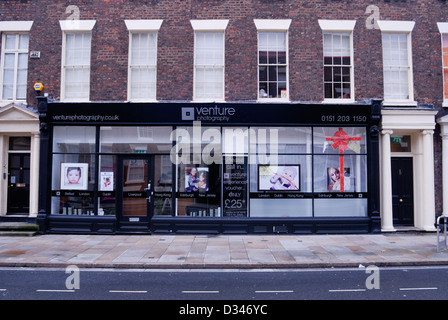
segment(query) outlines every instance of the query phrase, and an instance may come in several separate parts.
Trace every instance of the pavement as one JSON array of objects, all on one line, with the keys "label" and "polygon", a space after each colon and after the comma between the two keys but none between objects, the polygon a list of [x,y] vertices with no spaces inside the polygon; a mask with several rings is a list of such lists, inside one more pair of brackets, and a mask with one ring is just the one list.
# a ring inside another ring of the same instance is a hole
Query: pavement
[{"label": "pavement", "polygon": [[316,268],[378,266],[403,266],[448,265],[448,251],[437,252],[437,234],[422,232],[399,232],[392,233],[353,235],[220,235],[216,236],[198,235],[96,235],[48,234],[31,237],[0,237],[0,267],[65,267],[69,265],[75,265],[80,268],[192,269],[246,269],[269,268]]}]

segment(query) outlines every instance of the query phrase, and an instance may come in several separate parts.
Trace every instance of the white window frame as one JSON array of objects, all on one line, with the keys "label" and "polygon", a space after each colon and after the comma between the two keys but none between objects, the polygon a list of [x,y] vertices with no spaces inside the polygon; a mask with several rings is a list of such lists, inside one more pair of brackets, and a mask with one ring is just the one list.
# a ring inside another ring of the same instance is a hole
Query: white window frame
[{"label": "white window frame", "polygon": [[[96,21],[94,20],[63,20],[59,21],[61,29],[63,34],[62,45],[61,70],[61,101],[90,102],[90,79],[89,84],[88,94],[87,98],[66,98],[66,42],[67,34],[78,33],[90,34],[92,38],[92,30],[95,25]],[[91,75],[91,61],[89,67],[89,79]]]},{"label": "white window frame", "polygon": [[[332,98],[325,98],[325,88],[324,73],[322,77],[324,85],[323,100],[324,103],[351,103],[355,102],[355,96],[354,73],[354,66],[353,31],[356,24],[356,20],[318,20],[318,22],[323,34],[323,42],[324,40],[324,34],[348,34],[349,36],[350,65],[344,66],[350,68],[350,98],[346,99]],[[323,60],[323,65],[325,69],[325,63]]]},{"label": "white window frame", "polygon": [[441,35],[441,43],[442,63],[443,91],[443,102],[442,106],[444,107],[448,107],[448,98],[445,97],[448,96],[448,92],[446,92],[445,87],[445,83],[447,83],[448,82],[448,78],[445,77],[445,70],[447,70],[448,72],[448,65],[444,66],[443,49],[443,36],[448,37],[448,22],[438,22],[437,24],[439,31]]},{"label": "white window frame", "polygon": [[[378,24],[382,34],[406,34],[407,38],[407,45],[408,67],[408,99],[388,99],[385,95],[384,97],[383,106],[417,106],[417,102],[414,99],[414,84],[413,79],[412,44],[412,36],[411,38],[412,31],[415,25],[415,21],[402,21],[378,20]],[[383,59],[383,78],[384,76],[384,57]],[[384,77],[383,80],[384,83]]]},{"label": "white window frame", "polygon": [[157,100],[157,58],[156,59],[155,65],[151,65],[150,67],[155,69],[155,86],[154,99],[146,98],[133,98],[131,94],[132,92],[132,69],[133,65],[132,58],[132,38],[133,34],[137,34],[154,33],[156,37],[156,49],[155,47],[156,58],[158,53],[158,33],[164,20],[126,20],[124,21],[129,32],[129,41],[128,64],[128,74],[127,97],[128,101],[143,101],[156,102]]},{"label": "white window frame", "polygon": [[[5,38],[7,34],[12,35],[29,34],[34,21],[0,21],[0,32],[2,35],[1,41],[0,74],[0,96],[1,106],[13,102],[21,102],[26,103],[27,93],[25,99],[26,100],[18,100],[16,94],[17,96],[17,73],[18,61],[17,61],[19,53],[29,53],[29,48],[26,50],[14,50],[10,52],[5,52]],[[15,69],[13,95],[13,100],[3,100],[4,64],[4,57],[5,53],[13,53],[17,56],[15,58],[16,62],[15,65]]]},{"label": "white window frame", "polygon": [[[256,27],[257,31],[257,102],[290,102],[290,91],[289,70],[290,66],[289,61],[289,30],[292,20],[290,19],[254,19],[254,23]],[[266,98],[261,98],[259,84],[260,86],[260,82],[259,43],[259,33],[268,33],[270,32],[277,33],[285,33],[286,45],[286,97]]]},{"label": "white window frame", "polygon": [[[192,27],[194,31],[194,56],[193,79],[193,101],[208,102],[225,102],[225,31],[228,25],[229,20],[190,20]],[[222,82],[221,97],[209,98],[197,98],[197,68],[199,67],[197,64],[196,46],[197,42],[196,38],[198,33],[222,33],[223,42],[222,45],[223,50],[222,57],[222,65],[210,66],[213,68],[222,68]]]}]

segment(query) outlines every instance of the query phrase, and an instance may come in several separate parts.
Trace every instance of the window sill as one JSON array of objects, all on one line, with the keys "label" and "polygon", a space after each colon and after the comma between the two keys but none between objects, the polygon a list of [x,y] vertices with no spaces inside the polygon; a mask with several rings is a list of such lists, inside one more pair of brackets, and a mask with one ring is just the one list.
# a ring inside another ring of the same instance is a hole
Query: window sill
[{"label": "window sill", "polygon": [[90,99],[61,99],[61,102],[80,102],[87,103],[91,102]]},{"label": "window sill", "polygon": [[258,98],[257,102],[262,103],[288,103],[291,101],[287,98]]},{"label": "window sill", "polygon": [[151,103],[158,102],[158,100],[154,99],[129,99],[124,102],[133,103],[140,103],[144,102],[147,103]]},{"label": "window sill", "polygon": [[415,107],[419,104],[415,101],[407,100],[384,100],[383,102],[383,106],[390,107]]},{"label": "window sill", "polygon": [[195,102],[198,103],[224,103],[227,101],[220,99],[193,99],[192,102],[195,103]]},{"label": "window sill", "polygon": [[353,99],[325,99],[324,98],[323,103],[334,104],[350,104],[355,102],[355,100]]}]

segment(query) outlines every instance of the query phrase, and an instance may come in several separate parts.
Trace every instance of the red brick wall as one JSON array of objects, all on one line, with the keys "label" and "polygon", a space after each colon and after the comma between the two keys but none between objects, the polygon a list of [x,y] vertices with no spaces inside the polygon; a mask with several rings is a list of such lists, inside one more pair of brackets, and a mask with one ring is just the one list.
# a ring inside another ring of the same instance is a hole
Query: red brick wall
[{"label": "red brick wall", "polygon": [[[70,16],[65,11],[69,5],[77,5],[80,10],[80,18],[97,20],[93,32],[91,78],[91,101],[126,100],[127,92],[128,32],[124,23],[125,19],[164,19],[159,35],[157,99],[162,100],[191,100],[193,83],[193,32],[189,19],[230,19],[226,34],[226,101],[254,101],[257,97],[257,32],[252,19],[277,19],[288,18],[292,19],[289,36],[290,44],[290,96],[292,101],[323,101],[322,32],[318,24],[317,19],[348,19],[357,21],[354,32],[355,97],[357,101],[370,98],[383,98],[381,32],[377,29],[367,29],[365,23],[370,14],[366,14],[366,7],[374,3],[379,9],[382,20],[411,20],[417,22],[412,34],[415,99],[421,104],[432,104],[440,108],[442,99],[442,79],[440,37],[436,22],[448,21],[444,13],[448,8],[446,1],[439,0],[427,1],[407,0],[369,1],[333,0],[307,1],[283,0],[129,0],[59,1],[47,0],[33,1],[0,1],[0,20],[34,20],[30,41],[30,50],[41,51],[41,58],[29,60],[29,88],[37,81],[43,82],[51,98],[60,99],[61,48],[62,38],[59,22]],[[29,90],[29,102],[33,104],[34,92]]]},{"label": "red brick wall", "polygon": [[[366,29],[366,20],[372,14],[365,11],[369,5],[377,5],[382,20],[408,20],[417,22],[412,33],[413,51],[414,96],[420,105],[429,104],[441,110],[440,115],[446,114],[441,107],[443,98],[441,48],[441,41],[436,22],[448,22],[448,1],[440,0],[320,0],[314,1],[306,0],[95,0],[91,1],[29,0],[1,0],[0,5],[0,21],[17,20],[34,20],[30,36],[30,51],[41,51],[41,58],[29,60],[28,100],[31,105],[36,104],[32,85],[40,80],[51,98],[58,100],[60,95],[62,33],[58,21],[65,20],[70,15],[65,12],[69,5],[79,6],[81,20],[93,19],[97,21],[93,31],[90,99],[94,101],[127,100],[128,32],[124,23],[124,19],[164,19],[159,35],[157,100],[191,100],[193,95],[193,32],[189,19],[230,19],[226,34],[226,82],[225,95],[227,101],[255,101],[257,97],[257,32],[252,19],[292,19],[289,35],[290,81],[290,97],[292,101],[319,102],[323,100],[322,34],[317,19],[348,19],[357,21],[354,31],[355,100],[360,101],[368,98],[383,98],[381,32],[377,29]],[[435,138],[436,158],[436,177],[440,177],[440,140],[436,132]],[[436,183],[436,198],[440,199],[439,179]],[[436,200],[437,212],[441,212],[441,200]]]}]

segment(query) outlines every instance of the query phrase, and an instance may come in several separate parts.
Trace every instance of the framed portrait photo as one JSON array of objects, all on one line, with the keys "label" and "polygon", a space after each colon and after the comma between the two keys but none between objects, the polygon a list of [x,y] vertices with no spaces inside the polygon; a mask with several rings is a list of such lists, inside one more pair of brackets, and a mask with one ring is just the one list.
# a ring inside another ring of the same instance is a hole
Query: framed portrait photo
[{"label": "framed portrait photo", "polygon": [[351,190],[350,168],[344,168],[344,172],[343,173],[344,177],[343,182],[341,178],[341,173],[339,168],[331,167],[332,168],[327,168],[327,190],[330,191],[340,191],[342,190],[347,191]]},{"label": "framed portrait photo", "polygon": [[300,165],[296,164],[294,165],[282,165],[278,166],[264,165],[258,165],[258,191],[300,191]]},{"label": "framed portrait photo", "polygon": [[185,170],[185,190],[188,192],[195,192],[200,191],[204,192],[208,191],[209,187],[209,169],[206,167],[186,167]]},{"label": "framed portrait photo", "polygon": [[60,190],[88,190],[88,163],[61,163],[60,178]]}]

